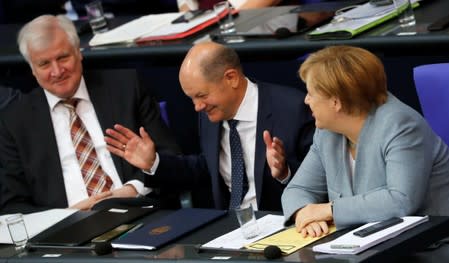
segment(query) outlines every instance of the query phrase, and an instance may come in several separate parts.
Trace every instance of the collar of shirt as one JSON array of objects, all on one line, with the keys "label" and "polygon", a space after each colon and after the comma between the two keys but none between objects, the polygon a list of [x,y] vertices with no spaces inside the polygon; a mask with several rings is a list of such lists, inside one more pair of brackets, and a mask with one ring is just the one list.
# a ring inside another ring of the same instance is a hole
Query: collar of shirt
[{"label": "collar of shirt", "polygon": [[[245,169],[248,177],[249,189],[242,202],[243,207],[244,206],[251,203],[256,211],[258,209],[256,197],[254,174],[255,143],[256,139],[257,118],[258,106],[258,92],[257,85],[247,79],[247,87],[245,95],[234,118],[240,122],[237,128],[242,143],[242,147],[245,163]],[[223,130],[221,136],[221,149],[219,159],[219,170],[222,177],[229,190],[231,190],[231,159],[229,143],[229,126],[227,121],[223,121],[222,124]]]},{"label": "collar of shirt", "polygon": [[[80,83],[80,84],[76,92],[73,97],[76,98],[83,100],[90,101],[90,99],[85,82],[83,77],[82,76]],[[53,111],[60,101],[64,99],[58,97],[44,89],[44,91],[45,95],[46,95],[50,110]]]},{"label": "collar of shirt", "polygon": [[256,84],[247,79],[247,87],[245,95],[234,117],[235,120],[244,121],[255,121],[257,120],[258,98],[258,92]]}]

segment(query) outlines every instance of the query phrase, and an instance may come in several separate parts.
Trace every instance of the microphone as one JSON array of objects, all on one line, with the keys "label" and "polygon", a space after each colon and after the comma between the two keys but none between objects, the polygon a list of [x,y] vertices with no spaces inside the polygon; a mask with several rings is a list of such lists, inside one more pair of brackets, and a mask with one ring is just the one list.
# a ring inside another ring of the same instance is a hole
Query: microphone
[{"label": "microphone", "polygon": [[34,251],[38,249],[62,249],[83,250],[92,250],[94,251],[96,255],[104,255],[108,254],[112,252],[112,247],[110,242],[96,242],[89,246],[66,246],[60,245],[62,246],[54,245],[43,245],[27,243],[26,248],[29,251]]},{"label": "microphone", "polygon": [[280,27],[275,30],[274,35],[278,38],[286,38],[292,35],[292,33],[288,28],[284,27]]},{"label": "microphone", "polygon": [[268,245],[264,250],[264,256],[268,259],[276,259],[281,257],[282,256],[282,252],[280,248],[278,246],[272,245]]},{"label": "microphone", "polygon": [[110,242],[97,242],[99,243],[94,243],[94,252],[98,255],[104,255],[108,254],[112,252],[112,246]]}]

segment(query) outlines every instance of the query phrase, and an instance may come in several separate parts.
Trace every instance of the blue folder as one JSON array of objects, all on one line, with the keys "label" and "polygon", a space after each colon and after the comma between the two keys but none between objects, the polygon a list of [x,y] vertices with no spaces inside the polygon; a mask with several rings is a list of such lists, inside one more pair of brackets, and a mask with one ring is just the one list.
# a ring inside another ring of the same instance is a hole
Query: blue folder
[{"label": "blue folder", "polygon": [[133,232],[127,234],[111,242],[112,248],[127,249],[152,250],[157,249],[166,244],[192,231],[225,215],[228,211],[211,209],[189,208],[185,208],[176,211],[162,218],[155,222],[148,224],[141,228]]}]

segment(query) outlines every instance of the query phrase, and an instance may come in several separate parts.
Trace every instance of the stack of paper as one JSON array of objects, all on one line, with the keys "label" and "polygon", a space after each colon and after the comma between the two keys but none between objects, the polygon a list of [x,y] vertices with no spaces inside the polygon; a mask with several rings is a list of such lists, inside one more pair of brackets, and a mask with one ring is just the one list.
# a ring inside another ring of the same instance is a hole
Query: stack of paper
[{"label": "stack of paper", "polygon": [[312,251],[319,252],[337,254],[356,254],[387,240],[397,236],[405,231],[414,227],[424,222],[428,221],[428,216],[421,217],[419,216],[408,216],[403,218],[403,222],[390,227],[365,237],[360,237],[353,234],[354,232],[372,225],[376,223],[369,223],[351,231],[340,237],[332,241],[314,246]]},{"label": "stack of paper", "polygon": [[[172,21],[179,17],[183,13],[176,13],[154,14],[143,16],[120,26],[114,29],[104,33],[97,34],[90,40],[89,45],[94,46],[102,45],[135,42],[140,42],[152,40],[169,40],[182,38],[190,35],[218,22],[218,16],[213,11],[209,10],[203,14],[188,22],[178,23],[173,24]],[[224,15],[228,11],[224,11],[220,13],[220,17]]]},{"label": "stack of paper", "polygon": [[[397,12],[394,4],[382,6],[376,6],[368,2],[349,11],[336,15],[331,22],[321,27],[316,28],[315,30],[307,34],[307,38],[311,40],[334,39],[349,39],[356,35],[382,23],[397,16]],[[414,7],[418,6],[418,0],[410,0]]]}]

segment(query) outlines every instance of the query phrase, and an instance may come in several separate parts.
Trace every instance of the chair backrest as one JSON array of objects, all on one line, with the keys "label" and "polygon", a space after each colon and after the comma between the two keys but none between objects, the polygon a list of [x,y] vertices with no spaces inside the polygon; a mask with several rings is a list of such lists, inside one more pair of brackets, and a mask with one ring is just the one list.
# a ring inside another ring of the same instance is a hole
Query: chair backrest
[{"label": "chair backrest", "polygon": [[[192,201],[191,192],[189,191],[183,191],[185,192],[181,192],[179,195],[180,204],[182,208],[188,208],[192,207]],[[167,126],[171,126],[170,125],[167,108],[167,102],[165,101],[160,101],[159,103],[160,113],[163,120]]]},{"label": "chair backrest", "polygon": [[446,144],[449,144],[449,67],[449,63],[441,63],[439,64],[431,64],[414,67],[414,77],[415,85],[423,114],[425,118],[437,135],[438,134]]},{"label": "chair backrest", "polygon": [[167,109],[167,105],[166,101],[160,101],[159,103],[160,113],[163,120],[168,127],[170,123],[169,122],[168,112]]}]

